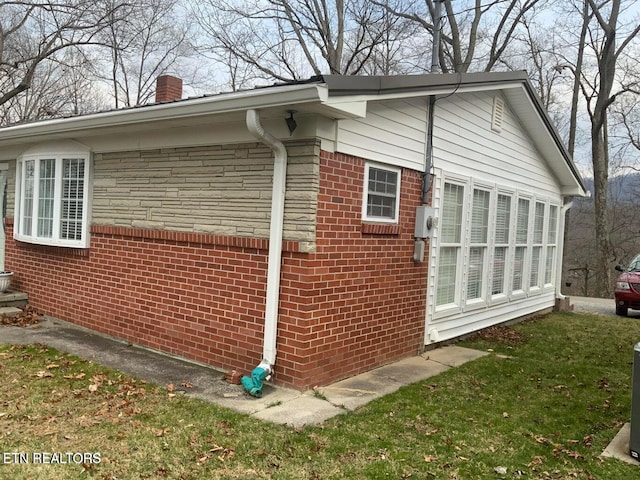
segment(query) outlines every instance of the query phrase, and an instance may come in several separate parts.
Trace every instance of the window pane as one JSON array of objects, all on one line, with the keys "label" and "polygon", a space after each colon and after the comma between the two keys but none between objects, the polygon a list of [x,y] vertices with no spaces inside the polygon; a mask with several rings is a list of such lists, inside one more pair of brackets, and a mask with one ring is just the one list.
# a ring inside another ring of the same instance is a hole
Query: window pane
[{"label": "window pane", "polygon": [[548,243],[553,244],[557,243],[556,237],[557,235],[557,228],[558,210],[558,206],[550,205],[549,220],[548,239]]},{"label": "window pane", "polygon": [[35,170],[35,160],[30,160],[23,162],[23,174],[24,178],[23,189],[22,220],[22,233],[28,236],[32,235],[32,226],[34,202],[34,192]]},{"label": "window pane", "polygon": [[39,188],[38,209],[37,236],[42,237],[51,238],[53,234],[53,218],[54,196],[55,174],[55,159],[44,159],[40,160],[39,171]]},{"label": "window pane", "polygon": [[489,205],[490,195],[488,191],[474,189],[473,194],[472,216],[471,239],[470,238],[471,243],[487,243],[487,236],[489,212]]},{"label": "window pane", "polygon": [[367,216],[395,219],[398,188],[398,172],[373,167],[369,167],[368,189],[367,200]]},{"label": "window pane", "polygon": [[62,195],[61,200],[60,238],[70,240],[82,240],[82,233],[83,200],[84,184],[84,169],[85,167],[83,159],[63,159]]},{"label": "window pane", "polygon": [[541,254],[542,247],[537,246],[532,248],[531,257],[530,283],[531,288],[539,285],[539,273],[540,269],[539,268],[540,264]]},{"label": "window pane", "polygon": [[474,299],[481,298],[482,294],[482,287],[483,267],[485,247],[471,247],[469,255],[469,270],[467,284],[467,299]]},{"label": "window pane", "polygon": [[512,287],[513,290],[521,290],[523,285],[522,285],[524,266],[525,247],[516,247],[515,251],[514,262],[513,268],[514,268]]},{"label": "window pane", "polygon": [[526,244],[528,235],[529,211],[529,200],[523,199],[518,199],[517,223],[516,232],[516,243],[521,244]]},{"label": "window pane", "polygon": [[553,283],[553,268],[555,252],[555,248],[556,247],[552,246],[547,247],[547,252],[545,272],[545,284],[549,284]]},{"label": "window pane", "polygon": [[368,201],[367,212],[368,216],[383,217],[393,219],[395,216],[395,198],[386,197],[373,195],[368,195]]},{"label": "window pane", "polygon": [[507,244],[509,240],[510,210],[511,210],[511,197],[504,195],[498,195],[496,215],[496,235],[495,244]]},{"label": "window pane", "polygon": [[533,239],[533,243],[537,244],[541,244],[543,240],[544,217],[545,213],[545,204],[540,202],[536,202],[535,207],[534,226]]},{"label": "window pane", "polygon": [[443,214],[441,231],[442,237],[441,241],[444,243],[459,243],[461,239],[461,232],[463,205],[463,201],[464,187],[459,185],[445,183],[443,195]]},{"label": "window pane", "polygon": [[504,290],[505,266],[507,247],[496,247],[494,251],[493,271],[492,290],[492,295],[502,294]]},{"label": "window pane", "polygon": [[455,302],[456,282],[456,273],[459,247],[441,247],[439,255],[438,274],[438,283],[436,295],[436,305],[450,304]]}]

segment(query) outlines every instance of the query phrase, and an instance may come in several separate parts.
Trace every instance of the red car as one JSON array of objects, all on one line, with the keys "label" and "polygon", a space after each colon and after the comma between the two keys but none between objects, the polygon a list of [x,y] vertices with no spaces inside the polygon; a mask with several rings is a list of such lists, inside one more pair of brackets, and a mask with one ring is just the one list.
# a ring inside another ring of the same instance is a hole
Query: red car
[{"label": "red car", "polygon": [[617,280],[615,288],[616,315],[627,316],[629,309],[640,310],[640,254],[634,258],[626,269],[618,264],[615,268],[616,270],[622,272]]}]

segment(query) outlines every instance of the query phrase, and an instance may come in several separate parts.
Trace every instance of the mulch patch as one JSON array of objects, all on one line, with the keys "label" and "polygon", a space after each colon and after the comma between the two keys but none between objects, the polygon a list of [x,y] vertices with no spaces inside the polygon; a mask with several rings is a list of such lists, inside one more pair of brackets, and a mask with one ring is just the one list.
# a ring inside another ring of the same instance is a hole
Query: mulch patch
[{"label": "mulch patch", "polygon": [[44,318],[34,307],[28,306],[21,308],[22,312],[17,314],[13,316],[8,316],[3,314],[0,320],[0,324],[3,325],[15,326],[24,327],[28,326],[35,325],[42,321]]}]

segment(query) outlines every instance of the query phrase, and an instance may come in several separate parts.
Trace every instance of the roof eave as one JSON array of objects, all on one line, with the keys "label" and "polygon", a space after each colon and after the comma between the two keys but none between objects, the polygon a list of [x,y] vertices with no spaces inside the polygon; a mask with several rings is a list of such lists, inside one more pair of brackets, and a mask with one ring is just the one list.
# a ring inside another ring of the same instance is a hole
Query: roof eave
[{"label": "roof eave", "polygon": [[[159,121],[220,114],[251,109],[261,109],[285,105],[326,104],[328,96],[326,86],[318,84],[308,84],[268,89],[260,89],[244,92],[237,92],[186,100],[97,113],[67,118],[52,119],[0,128],[0,142],[7,144],[23,143],[38,137],[54,135],[71,135],[107,127],[120,126],[134,126]],[[340,110],[338,105],[330,107],[337,115]]]}]

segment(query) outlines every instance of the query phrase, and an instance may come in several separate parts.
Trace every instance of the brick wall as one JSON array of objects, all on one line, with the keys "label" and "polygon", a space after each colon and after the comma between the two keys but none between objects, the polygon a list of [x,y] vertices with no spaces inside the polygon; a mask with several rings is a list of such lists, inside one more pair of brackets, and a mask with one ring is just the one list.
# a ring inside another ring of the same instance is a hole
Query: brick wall
[{"label": "brick wall", "polygon": [[362,223],[362,205],[365,160],[356,157],[320,151],[320,186],[318,205],[317,250],[303,259],[285,258],[282,285],[280,342],[278,348],[277,372],[280,377],[293,378],[295,370],[303,372],[295,384],[300,388],[308,388],[351,376],[404,357],[414,355],[424,347],[427,265],[413,263],[415,207],[420,204],[421,176],[419,172],[403,169],[401,183],[400,223],[396,226],[373,226]]},{"label": "brick wall", "polygon": [[[268,240],[189,233],[138,230],[124,227],[94,226],[92,230],[91,249],[84,250],[39,246],[7,240],[6,267],[16,273],[13,288],[27,292],[31,304],[46,314],[137,343],[224,369],[237,368],[249,371],[257,365],[262,352],[262,328],[264,317]],[[298,242],[284,242],[284,250],[296,251]],[[12,221],[8,221],[8,239],[12,234]]]}]

